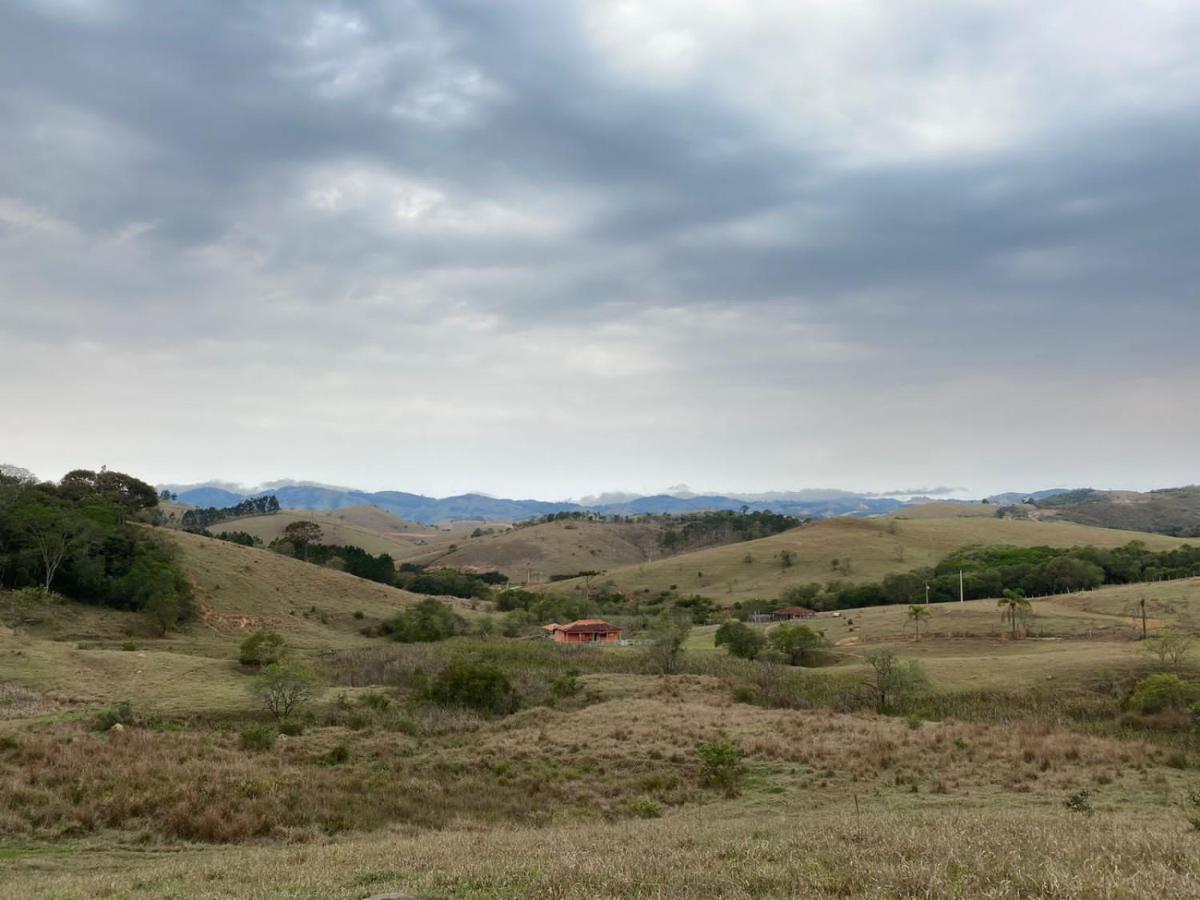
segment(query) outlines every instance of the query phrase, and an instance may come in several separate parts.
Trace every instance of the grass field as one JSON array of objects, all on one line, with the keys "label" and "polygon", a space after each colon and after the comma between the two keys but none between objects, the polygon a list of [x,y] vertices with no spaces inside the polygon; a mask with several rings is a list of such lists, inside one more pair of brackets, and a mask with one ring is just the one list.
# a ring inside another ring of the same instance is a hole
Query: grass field
[{"label": "grass field", "polygon": [[516,584],[544,582],[552,575],[571,574],[587,570],[601,570],[645,561],[659,555],[657,542],[662,529],[656,524],[608,523],[583,521],[555,521],[518,528],[471,540],[455,551],[438,558],[436,563],[466,570],[500,570]]},{"label": "grass field", "polygon": [[340,510],[324,511],[283,510],[274,514],[226,520],[210,527],[210,532],[244,531],[257,537],[266,545],[280,538],[288,525],[298,521],[314,522],[322,528],[322,543],[355,546],[375,555],[387,553],[398,562],[415,561],[445,553],[450,545],[468,540],[472,527],[459,525],[443,530],[402,520],[374,507],[354,507]]},{"label": "grass field", "polygon": [[[1001,519],[978,513],[986,507],[964,507],[948,504],[934,504],[892,517],[869,519],[842,518],[824,520],[770,537],[706,549],[655,561],[607,569],[604,577],[623,593],[656,592],[674,589],[685,595],[702,594],[724,604],[758,598],[777,598],[789,586],[834,580],[875,581],[890,573],[933,565],[958,548],[973,544],[988,544],[1117,547],[1139,539],[1155,550],[1184,545],[1187,541],[1169,537],[1085,526],[1067,522]],[[554,591],[583,591],[582,582],[575,580],[552,585]],[[784,565],[784,553],[790,554],[790,565]],[[832,561],[838,560],[842,567],[836,570]]]},{"label": "grass field", "polygon": [[[415,896],[498,897],[1178,897],[1200,895],[1200,832],[1189,823],[1189,792],[1200,788],[1200,740],[1176,720],[1125,720],[1121,704],[1129,685],[1157,668],[1137,640],[1132,614],[1144,596],[1151,630],[1200,630],[1200,579],[1125,586],[1036,600],[1023,639],[1011,640],[994,601],[937,604],[917,641],[902,606],[849,610],[808,620],[833,642],[831,665],[807,671],[734,659],[711,645],[715,626],[693,628],[679,674],[654,675],[643,647],[570,648],[543,641],[474,636],[408,646],[361,634],[359,628],[415,601],[414,595],[263,551],[172,531],[204,616],[162,639],[138,616],[65,603],[0,629],[0,883],[6,896],[95,897],[365,897],[392,892]],[[261,626],[278,630],[325,679],[302,730],[258,751],[242,747],[241,728],[267,720],[234,656],[240,639]],[[522,710],[501,719],[427,703],[420,691],[427,678],[461,659],[486,662],[506,672],[525,699]],[[861,695],[866,653],[883,648],[921,663],[931,693],[896,716],[876,715]],[[917,546],[954,543],[940,530],[951,521],[971,543],[993,519],[928,517],[866,524],[866,543],[906,536]],[[725,739],[744,752],[744,774],[732,796],[706,782],[697,743]],[[131,701],[137,719],[119,733],[91,725],[100,708]],[[553,685],[574,670],[579,688],[559,694]],[[1032,523],[1042,544],[1062,526]],[[485,615],[460,602],[456,610],[474,621]],[[1195,652],[1181,674],[1200,678]]]}]

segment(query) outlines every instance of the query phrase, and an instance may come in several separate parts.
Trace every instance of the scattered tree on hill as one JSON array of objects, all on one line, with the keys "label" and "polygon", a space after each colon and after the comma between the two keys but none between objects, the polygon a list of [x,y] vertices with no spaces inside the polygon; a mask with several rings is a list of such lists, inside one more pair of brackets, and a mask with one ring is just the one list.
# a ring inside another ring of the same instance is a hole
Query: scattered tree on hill
[{"label": "scattered tree on hill", "polygon": [[1145,645],[1147,650],[1157,656],[1162,666],[1180,669],[1189,652],[1193,642],[1192,637],[1185,632],[1173,631],[1166,631],[1157,634],[1152,638],[1147,639]]},{"label": "scattered tree on hill", "polygon": [[1019,617],[1025,617],[1031,613],[1032,607],[1030,602],[1019,589],[1005,589],[1003,598],[998,603],[1002,611],[1002,620],[1006,618],[1010,621],[1012,630],[1012,637],[1015,641],[1018,637],[1017,623]]},{"label": "scattered tree on hill", "polygon": [[660,674],[666,675],[678,672],[682,661],[684,645],[691,630],[691,624],[687,620],[664,613],[653,630],[647,650],[647,658],[652,669]]},{"label": "scattered tree on hill", "polygon": [[807,666],[816,663],[819,650],[829,646],[823,635],[805,625],[792,623],[778,625],[769,631],[766,640],[767,645],[772,652],[780,657],[790,665],[797,666]]},{"label": "scattered tree on hill", "polygon": [[71,517],[55,506],[30,503],[18,509],[15,523],[36,551],[41,564],[43,591],[49,592],[56,574],[72,543],[86,525],[85,521],[77,517]]},{"label": "scattered tree on hill", "polygon": [[258,631],[244,639],[240,644],[238,658],[240,663],[245,666],[260,667],[268,666],[280,661],[286,652],[286,642],[282,635],[274,632]]},{"label": "scattered tree on hill", "polygon": [[725,739],[697,743],[696,752],[701,764],[701,780],[707,786],[720,788],[731,799],[739,794],[742,780],[745,774],[744,753],[740,748]]},{"label": "scattered tree on hill", "polygon": [[231,507],[219,508],[190,509],[184,512],[180,524],[187,530],[201,530],[222,520],[277,513],[280,509],[279,502],[273,494],[245,499]]},{"label": "scattered tree on hill", "polygon": [[441,641],[466,630],[466,621],[455,613],[443,602],[429,597],[409,607],[382,623],[380,631],[391,636],[394,640],[407,643]]},{"label": "scattered tree on hill", "polygon": [[718,647],[725,646],[730,654],[737,657],[751,660],[758,657],[766,643],[765,639],[759,631],[739,621],[731,621],[723,624],[718,628],[714,638],[714,645]]},{"label": "scattered tree on hill", "polygon": [[323,532],[317,523],[310,521],[297,521],[287,525],[283,532],[283,540],[288,541],[299,550],[306,562],[308,558],[308,549],[310,545],[320,543],[323,537]]},{"label": "scattered tree on hill", "polygon": [[269,665],[255,678],[254,689],[269,712],[278,720],[286,719],[314,697],[319,687],[318,677],[310,668],[293,659],[284,659]]},{"label": "scattered tree on hill", "polygon": [[456,662],[444,668],[435,676],[429,690],[429,698],[442,706],[465,707],[496,715],[506,715],[516,711],[520,704],[519,696],[507,677],[499,668],[486,664],[470,662]]},{"label": "scattered tree on hill", "polygon": [[913,621],[915,632],[915,639],[919,642],[920,632],[920,625],[922,621],[931,617],[932,613],[931,609],[927,606],[922,604],[910,604],[907,611],[907,617]]},{"label": "scattered tree on hill", "polygon": [[924,672],[915,660],[911,660],[906,663],[895,656],[894,652],[886,650],[868,654],[867,658],[870,668],[864,685],[877,711],[881,713],[888,712],[904,699],[918,694],[926,689],[928,684]]}]

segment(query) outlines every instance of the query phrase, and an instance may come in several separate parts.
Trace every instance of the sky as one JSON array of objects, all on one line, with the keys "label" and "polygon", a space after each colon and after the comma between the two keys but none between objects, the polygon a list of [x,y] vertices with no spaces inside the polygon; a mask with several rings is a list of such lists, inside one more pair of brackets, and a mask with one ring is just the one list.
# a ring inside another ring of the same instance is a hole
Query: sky
[{"label": "sky", "polygon": [[443,495],[467,491],[551,499],[687,483],[693,490],[772,491],[827,487],[879,492],[940,483],[980,494],[1058,486],[1144,488],[1199,482],[1200,406],[1200,6],[1194,2],[757,0],[753,2],[481,0],[347,2],[127,0],[7,0],[0,11],[0,459],[48,477],[104,464],[156,482],[304,480]]}]

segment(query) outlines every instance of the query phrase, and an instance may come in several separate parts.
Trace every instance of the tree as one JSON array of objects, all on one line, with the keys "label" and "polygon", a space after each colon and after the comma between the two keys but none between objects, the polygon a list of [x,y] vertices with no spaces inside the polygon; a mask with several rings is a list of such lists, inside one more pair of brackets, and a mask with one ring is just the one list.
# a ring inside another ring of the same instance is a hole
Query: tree
[{"label": "tree", "polygon": [[51,506],[30,504],[20,509],[17,518],[21,530],[35,549],[41,564],[43,576],[42,590],[49,592],[56,573],[80,529],[80,523],[74,521],[62,510]]},{"label": "tree", "polygon": [[1032,610],[1031,604],[1020,589],[1004,589],[1004,597],[998,601],[998,606],[1002,608],[1002,619],[1007,618],[1011,621],[1012,637],[1015,641],[1018,637],[1017,624],[1018,616],[1025,616],[1031,614]]},{"label": "tree", "polygon": [[922,620],[930,618],[932,614],[931,610],[928,606],[921,604],[910,604],[907,611],[907,617],[913,620],[915,632],[915,639],[919,642],[920,630],[920,624]]},{"label": "tree", "polygon": [[430,687],[429,696],[434,702],[446,706],[462,706],[497,715],[506,715],[516,711],[520,706],[519,696],[507,677],[500,669],[492,665],[469,662],[456,662],[441,670],[434,679]]},{"label": "tree", "polygon": [[877,711],[881,713],[886,712],[903,698],[923,691],[927,686],[927,680],[922,669],[914,659],[904,663],[890,651],[881,651],[867,655],[867,660],[871,668],[864,684],[873,701]]},{"label": "tree", "polygon": [[446,639],[465,630],[466,626],[465,620],[452,611],[445,603],[433,598],[427,598],[405,609],[382,624],[382,631],[392,636],[394,640],[407,643],[420,642],[432,642]]},{"label": "tree", "polygon": [[823,636],[807,626],[799,624],[781,624],[772,629],[767,636],[766,642],[771,651],[781,657],[789,664],[795,666],[811,665],[815,660],[816,653],[828,643]]},{"label": "tree", "polygon": [[258,631],[244,639],[240,645],[238,658],[241,665],[258,667],[269,666],[281,660],[286,653],[286,643],[283,636],[274,632]]},{"label": "tree", "polygon": [[254,680],[254,689],[266,708],[278,721],[287,718],[300,707],[314,697],[319,687],[317,676],[311,669],[294,659],[285,659],[268,665]]},{"label": "tree", "polygon": [[725,646],[730,654],[740,658],[753,660],[759,655],[765,644],[765,639],[759,631],[739,621],[731,621],[723,624],[718,628],[714,638],[714,646]]},{"label": "tree", "polygon": [[745,773],[744,752],[737,746],[726,740],[699,742],[696,746],[696,751],[701,763],[701,779],[706,786],[719,787],[731,798],[738,795],[742,779]]},{"label": "tree", "polygon": [[304,560],[308,561],[308,549],[310,544],[317,544],[322,541],[323,533],[319,525],[311,521],[297,521],[286,526],[283,532],[283,539],[291,543],[300,550]]},{"label": "tree", "polygon": [[1161,665],[1176,669],[1180,669],[1191,648],[1193,641],[1191,636],[1183,632],[1167,631],[1158,634],[1146,641],[1146,649],[1157,656]]},{"label": "tree", "polygon": [[691,628],[690,622],[664,613],[654,630],[647,651],[648,660],[652,668],[659,673],[665,675],[677,672],[682,660],[684,645]]}]

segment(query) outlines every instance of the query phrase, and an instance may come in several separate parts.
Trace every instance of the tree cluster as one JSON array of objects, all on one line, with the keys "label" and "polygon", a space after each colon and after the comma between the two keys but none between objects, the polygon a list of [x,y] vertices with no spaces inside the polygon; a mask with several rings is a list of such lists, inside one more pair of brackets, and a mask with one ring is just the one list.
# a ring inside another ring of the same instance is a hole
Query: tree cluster
[{"label": "tree cluster", "polygon": [[184,512],[181,518],[181,525],[187,530],[199,531],[224,520],[268,514],[278,512],[281,507],[275,495],[267,495],[243,500],[231,507],[221,508],[214,507],[191,509]]},{"label": "tree cluster", "polygon": [[51,589],[80,602],[147,612],[162,632],[190,614],[190,588],[178,565],[174,549],[136,521],[147,516],[159,502],[153,487],[124,473],[102,470],[74,470],[57,483],[40,483],[15,475],[0,475],[0,587]]}]

